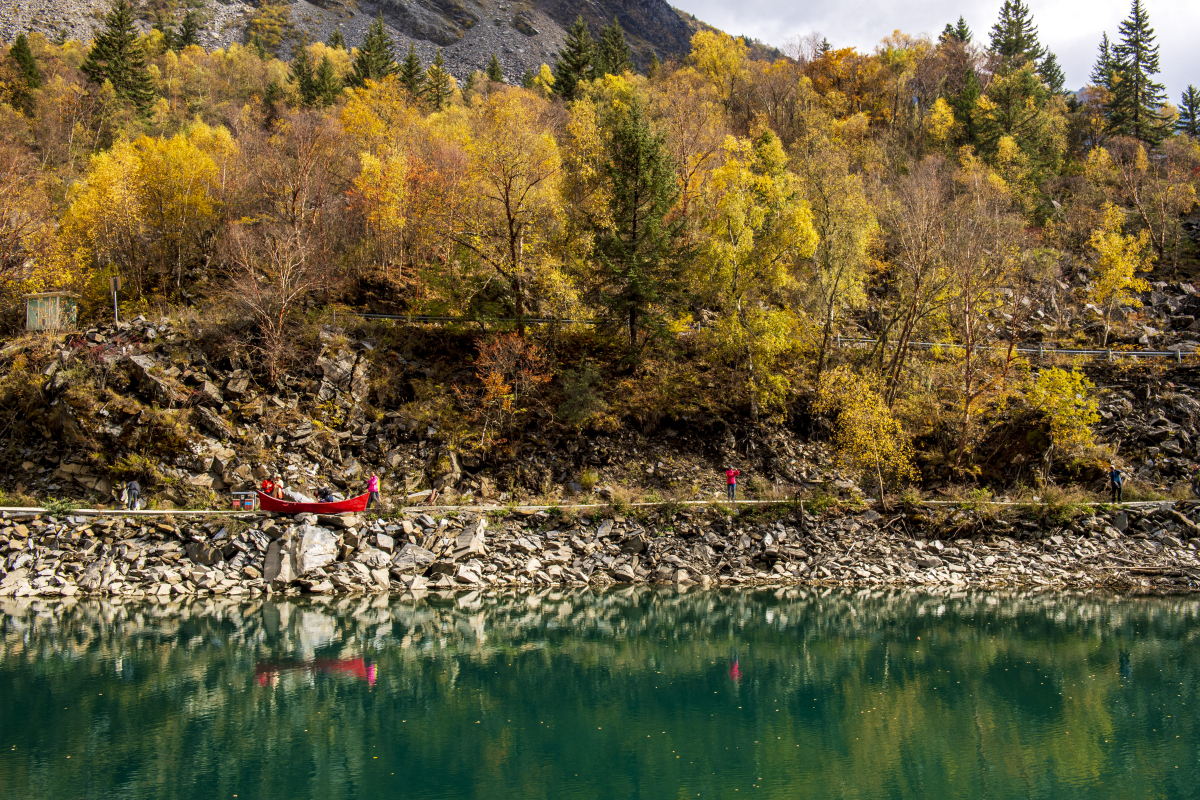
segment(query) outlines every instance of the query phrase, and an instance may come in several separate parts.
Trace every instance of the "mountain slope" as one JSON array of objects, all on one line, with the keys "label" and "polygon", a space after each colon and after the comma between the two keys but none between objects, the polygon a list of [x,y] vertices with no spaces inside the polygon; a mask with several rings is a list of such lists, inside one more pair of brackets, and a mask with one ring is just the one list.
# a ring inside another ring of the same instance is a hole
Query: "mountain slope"
[{"label": "mountain slope", "polygon": [[[316,0],[296,0],[288,5],[292,39],[283,43],[277,51],[286,57],[294,40],[324,40],[337,29],[350,47],[360,45],[371,21],[381,14],[397,45],[399,59],[412,46],[427,65],[441,48],[450,73],[462,81],[471,71],[484,68],[494,53],[498,57],[507,81],[517,83],[527,69],[536,72],[542,63],[552,64],[566,37],[565,30],[582,14],[595,35],[616,17],[626,32],[636,66],[644,69],[656,55],[662,61],[688,53],[693,28],[664,0],[516,0]],[[20,3],[0,4],[0,41],[11,42],[19,32],[36,31],[53,38],[59,36],[87,41],[102,25],[110,0],[26,0]],[[207,21],[199,41],[206,48],[224,47],[245,40],[245,29],[260,3],[210,2],[205,10]]]}]

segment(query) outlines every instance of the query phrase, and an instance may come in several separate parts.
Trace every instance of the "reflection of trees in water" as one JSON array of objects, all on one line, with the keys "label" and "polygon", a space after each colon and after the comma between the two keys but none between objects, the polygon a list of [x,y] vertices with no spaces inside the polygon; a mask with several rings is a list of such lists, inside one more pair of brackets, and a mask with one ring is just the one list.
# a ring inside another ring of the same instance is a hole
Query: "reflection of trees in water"
[{"label": "reflection of trees in water", "polygon": [[[852,784],[861,796],[920,795],[953,774],[980,794],[998,793],[1005,774],[1026,774],[1035,789],[1064,771],[1081,782],[1101,780],[1113,769],[1103,742],[1122,733],[1135,757],[1156,763],[1199,740],[1195,732],[1165,744],[1129,734],[1130,720],[1167,720],[1190,726],[1199,657],[1195,647],[1199,601],[1186,597],[1128,599],[1024,593],[963,595],[803,590],[707,593],[628,587],[611,591],[472,594],[401,599],[350,597],[300,602],[199,600],[186,604],[50,603],[26,600],[0,602],[0,719],[39,719],[30,748],[80,748],[93,755],[93,784],[116,792],[134,764],[146,767],[138,785],[164,790],[207,774],[238,786],[232,762],[253,762],[264,787],[287,781],[297,763],[335,795],[349,786],[370,790],[371,745],[403,735],[405,760],[443,764],[496,785],[537,794],[554,780],[552,772],[517,778],[524,757],[544,747],[601,776],[635,751],[641,770],[678,770],[666,757],[638,751],[633,729],[617,752],[586,745],[591,728],[624,731],[632,716],[680,721],[690,751],[708,755],[729,746],[727,737],[748,736],[761,743],[755,756],[821,792]],[[255,664],[364,658],[378,669],[375,689],[327,673],[293,670],[262,687],[255,680]],[[80,794],[72,778],[52,772],[14,774],[0,761],[0,784],[45,796]],[[713,730],[733,691],[752,716],[749,729]],[[740,680],[729,680],[733,647],[738,654]],[[616,774],[605,784],[610,792],[622,791]],[[78,698],[69,710],[50,698]]]}]

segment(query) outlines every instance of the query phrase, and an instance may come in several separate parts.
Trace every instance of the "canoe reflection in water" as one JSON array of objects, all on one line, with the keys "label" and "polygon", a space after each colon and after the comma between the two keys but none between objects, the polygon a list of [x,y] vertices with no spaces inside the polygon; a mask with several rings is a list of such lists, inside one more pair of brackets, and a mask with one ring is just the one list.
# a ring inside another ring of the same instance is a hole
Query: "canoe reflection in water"
[{"label": "canoe reflection in water", "polygon": [[304,661],[275,663],[261,662],[255,665],[256,680],[260,686],[275,685],[281,673],[287,671],[309,671],[328,674],[334,673],[348,675],[367,682],[371,688],[375,685],[377,674],[377,665],[366,661],[361,657],[349,659],[316,659]]}]

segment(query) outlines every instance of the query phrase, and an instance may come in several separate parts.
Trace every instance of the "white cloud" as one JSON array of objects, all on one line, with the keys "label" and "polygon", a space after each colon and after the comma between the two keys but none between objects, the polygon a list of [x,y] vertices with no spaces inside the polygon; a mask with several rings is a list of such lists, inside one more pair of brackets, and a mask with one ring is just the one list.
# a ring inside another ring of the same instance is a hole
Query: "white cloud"
[{"label": "white cloud", "polygon": [[[969,0],[965,3],[933,0],[918,5],[868,0],[844,0],[840,3],[801,4],[779,0],[746,0],[735,6],[716,0],[686,0],[678,7],[731,34],[751,36],[781,48],[794,37],[820,31],[835,47],[851,46],[870,52],[882,38],[899,29],[911,34],[927,33],[934,36],[961,14],[975,34],[975,41],[985,43],[1003,0]],[[1055,52],[1065,73],[1067,88],[1077,88],[1085,84],[1092,68],[1102,33],[1107,31],[1110,39],[1117,40],[1119,23],[1129,15],[1130,3],[1122,0],[1028,0],[1042,44]],[[1166,85],[1170,102],[1176,103],[1187,84],[1200,85],[1200,49],[1194,46],[1195,32],[1200,29],[1200,2],[1168,2],[1152,0],[1145,5],[1160,48],[1161,82]]]}]

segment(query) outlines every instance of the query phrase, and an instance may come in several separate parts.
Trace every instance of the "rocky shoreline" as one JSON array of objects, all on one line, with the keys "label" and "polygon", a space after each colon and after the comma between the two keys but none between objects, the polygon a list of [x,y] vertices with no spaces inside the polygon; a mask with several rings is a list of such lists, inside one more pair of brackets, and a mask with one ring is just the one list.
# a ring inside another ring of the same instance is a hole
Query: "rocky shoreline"
[{"label": "rocky shoreline", "polygon": [[356,515],[300,515],[293,519],[251,514],[204,517],[89,516],[5,512],[0,518],[0,597],[142,597],[364,594],[652,583],[699,587],[786,585],[867,587],[1044,588],[1190,591],[1200,585],[1200,506],[1166,503],[1101,508],[1059,525],[1020,517],[1007,519],[983,509],[915,508],[887,513],[865,510],[811,514],[792,504],[735,510],[722,506],[666,508],[637,516],[608,511],[583,517],[529,510],[461,511],[435,517],[415,509],[395,517],[366,518]]}]

